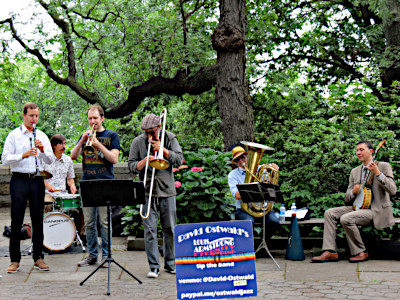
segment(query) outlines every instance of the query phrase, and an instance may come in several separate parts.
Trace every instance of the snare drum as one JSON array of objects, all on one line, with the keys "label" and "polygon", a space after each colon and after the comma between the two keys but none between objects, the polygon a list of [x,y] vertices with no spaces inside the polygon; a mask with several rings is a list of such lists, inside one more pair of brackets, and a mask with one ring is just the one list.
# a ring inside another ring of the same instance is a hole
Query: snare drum
[{"label": "snare drum", "polygon": [[80,195],[78,194],[60,194],[55,197],[56,205],[61,209],[67,211],[71,209],[78,208],[82,207],[81,206],[81,202]]},{"label": "snare drum", "polygon": [[51,212],[44,215],[43,224],[43,233],[44,237],[43,244],[46,248],[53,251],[57,251],[64,250],[70,246],[74,242],[76,235],[76,229],[75,225],[73,221],[69,216],[62,213],[56,212]]}]

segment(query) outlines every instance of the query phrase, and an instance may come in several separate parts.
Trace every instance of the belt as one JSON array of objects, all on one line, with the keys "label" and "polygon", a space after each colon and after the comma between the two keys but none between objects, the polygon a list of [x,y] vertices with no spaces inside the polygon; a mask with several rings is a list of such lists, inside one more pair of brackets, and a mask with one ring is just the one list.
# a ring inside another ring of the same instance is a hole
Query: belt
[{"label": "belt", "polygon": [[11,172],[12,176],[26,178],[34,179],[35,178],[41,177],[41,175],[37,175],[36,173],[25,173],[15,172]]}]

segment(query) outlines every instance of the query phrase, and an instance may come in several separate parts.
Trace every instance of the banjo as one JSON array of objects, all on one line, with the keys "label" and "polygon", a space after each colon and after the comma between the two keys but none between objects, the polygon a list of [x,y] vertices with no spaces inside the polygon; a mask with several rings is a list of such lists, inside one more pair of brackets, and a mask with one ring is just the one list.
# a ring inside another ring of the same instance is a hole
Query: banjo
[{"label": "banjo", "polygon": [[[366,209],[370,207],[373,195],[372,192],[372,183],[371,172],[368,168],[367,170],[363,181],[361,184],[360,190],[355,199],[353,203],[353,210]],[[383,148],[383,146],[386,142],[388,137],[384,137],[381,141],[377,147],[374,155],[372,161],[375,161],[375,159],[379,150],[379,149]]]}]

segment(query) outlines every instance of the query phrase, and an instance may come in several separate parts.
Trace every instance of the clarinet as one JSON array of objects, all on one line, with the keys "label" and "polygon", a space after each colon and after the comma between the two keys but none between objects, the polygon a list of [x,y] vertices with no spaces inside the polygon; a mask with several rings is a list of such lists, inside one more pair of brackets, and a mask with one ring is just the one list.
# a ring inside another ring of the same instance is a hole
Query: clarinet
[{"label": "clarinet", "polygon": [[[33,144],[37,150],[35,143],[36,137],[36,124],[34,123],[32,124],[33,130],[33,138],[34,136]],[[35,157],[36,173],[37,176],[40,176],[39,168],[38,163],[37,154]]]}]

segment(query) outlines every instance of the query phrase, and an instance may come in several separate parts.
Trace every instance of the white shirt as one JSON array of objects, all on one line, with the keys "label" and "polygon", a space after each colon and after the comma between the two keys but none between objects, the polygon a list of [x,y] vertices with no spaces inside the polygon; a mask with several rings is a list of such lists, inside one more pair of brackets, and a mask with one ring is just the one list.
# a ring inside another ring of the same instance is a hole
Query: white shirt
[{"label": "white shirt", "polygon": [[239,167],[237,167],[237,168],[231,171],[228,175],[228,182],[232,196],[236,199],[236,208],[239,209],[241,208],[241,199],[237,199],[235,198],[236,192],[238,192],[237,184],[243,184],[245,180],[246,171],[243,169]]},{"label": "white shirt", "polygon": [[[34,156],[23,159],[22,154],[30,149],[34,146],[34,139],[33,132],[31,132],[26,128],[24,124],[23,124],[9,133],[5,141],[1,158],[3,165],[10,165],[11,172],[30,173],[36,173],[36,161]],[[44,149],[44,153],[38,150],[38,157],[37,162],[39,167],[39,171],[43,170],[42,160],[50,165],[54,161],[55,157],[53,153],[49,139],[42,131],[36,129],[36,138],[42,142]]]},{"label": "white shirt", "polygon": [[49,183],[56,189],[61,191],[49,192],[46,187],[45,192],[53,196],[54,197],[59,194],[59,192],[63,193],[67,193],[66,184],[66,179],[75,178],[74,168],[73,167],[73,163],[70,157],[62,153],[60,160],[55,157],[54,163],[50,164],[44,164],[44,170],[50,172],[54,177],[45,180],[45,182]]}]

